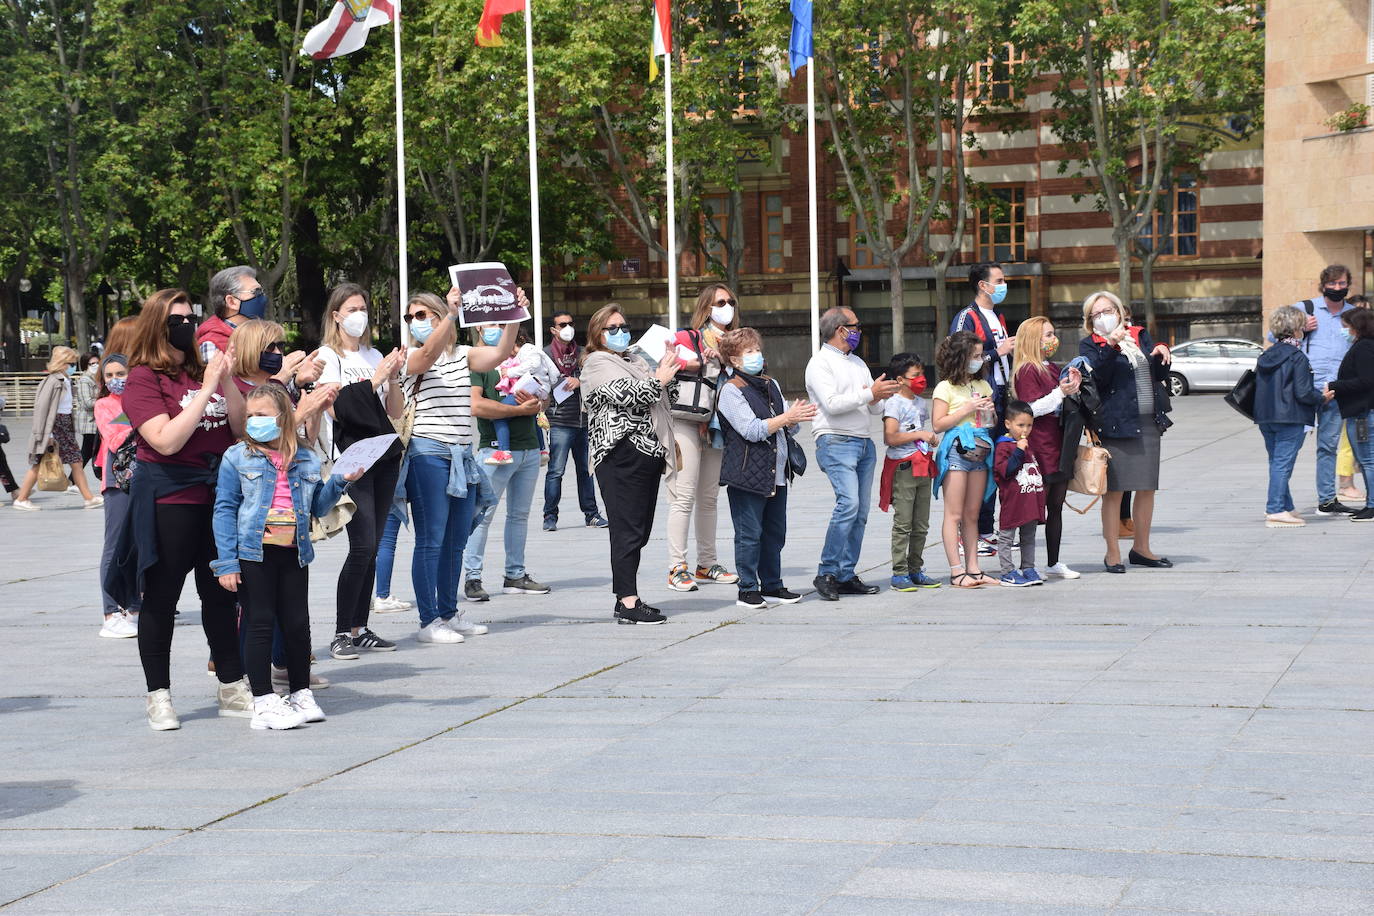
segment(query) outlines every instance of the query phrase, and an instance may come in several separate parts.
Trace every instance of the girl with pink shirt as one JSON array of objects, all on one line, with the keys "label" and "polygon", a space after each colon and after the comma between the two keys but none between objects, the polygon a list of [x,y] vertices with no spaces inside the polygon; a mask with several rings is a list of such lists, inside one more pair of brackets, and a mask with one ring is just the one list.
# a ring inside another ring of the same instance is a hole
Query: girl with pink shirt
[{"label": "girl with pink shirt", "polygon": [[128,373],[127,359],[123,354],[111,353],[102,361],[97,375],[99,397],[94,404],[94,415],[99,445],[93,462],[100,470],[101,494],[104,498],[104,545],[101,560],[102,597],[104,620],[98,636],[108,638],[132,638],[138,635],[137,621],[142,600],[136,599],[125,609],[103,588],[106,572],[113,558],[117,533],[129,508],[128,477],[118,481],[112,467],[114,455],[133,433],[133,426],[124,411],[122,394]]}]

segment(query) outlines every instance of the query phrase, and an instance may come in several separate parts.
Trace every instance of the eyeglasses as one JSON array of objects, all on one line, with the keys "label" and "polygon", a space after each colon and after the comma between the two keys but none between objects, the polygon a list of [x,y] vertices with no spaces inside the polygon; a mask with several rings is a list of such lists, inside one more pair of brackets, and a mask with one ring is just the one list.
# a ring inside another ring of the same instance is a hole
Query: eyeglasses
[{"label": "eyeglasses", "polygon": [[174,327],[183,324],[196,324],[196,318],[192,315],[170,314],[167,317],[167,323],[169,327]]},{"label": "eyeglasses", "polygon": [[856,321],[855,323],[841,325],[842,328],[851,328],[857,330],[862,330],[862,324]]},{"label": "eyeglasses", "polygon": [[263,290],[261,286],[245,294],[241,291],[234,294],[234,297],[241,300],[251,300],[262,294]]},{"label": "eyeglasses", "polygon": [[1107,315],[1115,314],[1115,309],[1111,308],[1101,310],[1090,313],[1090,319],[1095,319],[1102,316]]},{"label": "eyeglasses", "polygon": [[722,298],[716,300],[715,304],[718,306],[728,306],[735,307],[739,304],[735,298]]},{"label": "eyeglasses", "polygon": [[613,333],[628,329],[628,325],[623,323],[616,325],[608,325],[604,327],[603,331]]},{"label": "eyeglasses", "polygon": [[285,341],[275,341],[270,343],[265,347],[264,352],[270,352],[274,350],[284,354],[286,345]]},{"label": "eyeglasses", "polygon": [[560,329],[566,327],[570,327],[574,325],[574,321],[568,320],[570,321],[556,322],[554,323],[554,327]]},{"label": "eyeglasses", "polygon": [[430,314],[425,310],[421,309],[404,316],[407,322],[415,320],[423,321],[430,319]]}]

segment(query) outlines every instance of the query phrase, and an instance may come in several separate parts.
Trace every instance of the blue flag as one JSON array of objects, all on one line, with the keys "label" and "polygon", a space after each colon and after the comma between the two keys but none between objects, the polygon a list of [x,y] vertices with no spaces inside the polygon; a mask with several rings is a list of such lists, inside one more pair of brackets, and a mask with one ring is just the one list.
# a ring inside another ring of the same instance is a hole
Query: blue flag
[{"label": "blue flag", "polygon": [[792,76],[807,63],[807,59],[814,56],[812,24],[813,0],[791,0],[790,6],[793,21],[789,45],[790,67]]}]

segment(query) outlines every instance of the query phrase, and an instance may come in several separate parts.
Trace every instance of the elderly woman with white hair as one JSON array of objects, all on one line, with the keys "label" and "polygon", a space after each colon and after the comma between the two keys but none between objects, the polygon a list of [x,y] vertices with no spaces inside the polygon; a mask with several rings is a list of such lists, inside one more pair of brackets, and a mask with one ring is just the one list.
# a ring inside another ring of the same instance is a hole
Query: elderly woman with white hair
[{"label": "elderly woman with white hair", "polygon": [[1155,493],[1159,484],[1161,433],[1172,424],[1167,415],[1171,408],[1165,367],[1172,361],[1168,346],[1153,343],[1146,328],[1130,325],[1121,300],[1108,291],[1090,293],[1083,305],[1085,335],[1080,342],[1080,355],[1089,363],[1102,402],[1094,425],[1110,455],[1108,467],[1108,491],[1102,501],[1101,510],[1106,552],[1103,564],[1109,573],[1126,573],[1118,545],[1122,492],[1134,492],[1134,546],[1127,557],[1131,565],[1159,568],[1173,567],[1171,561],[1152,552],[1150,538]]}]

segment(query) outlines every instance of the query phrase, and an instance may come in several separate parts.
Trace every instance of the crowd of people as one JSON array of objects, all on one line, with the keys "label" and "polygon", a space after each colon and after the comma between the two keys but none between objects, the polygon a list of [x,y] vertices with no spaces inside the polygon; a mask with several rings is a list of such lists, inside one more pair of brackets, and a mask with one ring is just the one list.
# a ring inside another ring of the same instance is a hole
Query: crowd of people
[{"label": "crowd of people", "polygon": [[[611,617],[622,625],[663,624],[667,616],[648,602],[639,574],[664,485],[668,510],[667,589],[733,584],[738,606],[755,609],[803,600],[782,580],[788,497],[809,464],[795,434],[810,423],[816,461],[835,497],[812,586],[820,601],[877,594],[857,573],[876,473],[879,509],[891,516],[889,588],[903,593],[942,587],[924,556],[933,499],[944,500],[941,536],[951,588],[1026,587],[1081,577],[1062,559],[1063,510],[1086,435],[1109,455],[1100,511],[1106,573],[1174,565],[1151,545],[1162,436],[1170,426],[1169,347],[1154,342],[1113,293],[1086,296],[1078,355],[1064,362],[1053,322],[1031,316],[1012,333],[1000,308],[1007,286],[999,264],[971,268],[974,296],[932,354],[938,382],[927,397],[929,363],[917,352],[894,353],[876,379],[857,353],[864,332],[853,309],[834,307],[820,317],[821,346],[805,368],[806,397],[790,402],[769,373],[764,336],[746,323],[734,291],[718,283],[701,290],[692,319],[655,360],[633,345],[630,317],[614,302],[590,315],[581,345],[573,314],[552,315],[549,347],[537,349],[514,323],[459,329],[461,293],[411,295],[402,312],[410,347],[377,350],[368,292],[348,282],[330,291],[319,349],[291,352],[252,268],[232,267],[212,277],[204,322],[183,290],[159,290],[112,329],[104,351],[78,379],[79,354],[57,346],[37,397],[26,475],[11,504],[25,511],[43,455],[56,453],[87,508],[105,508],[101,637],[137,638],[152,729],[179,728],[170,690],[170,653],[178,600],[188,575],[195,581],[221,716],[248,718],[254,729],[287,729],[326,718],[313,693],[330,683],[312,671],[307,573],[318,543],[342,530],[349,545],[335,585],[335,624],[328,654],[343,661],[398,648],[369,627],[370,614],[411,610],[391,593],[396,543],[405,524],[414,528],[411,576],[420,643],[453,645],[488,632],[465,608],[491,599],[482,577],[494,508],[504,502],[502,593],[543,596],[551,591],[528,568],[525,545],[539,471],[544,465],[543,530],[559,530],[563,475],[572,456],[583,525],[608,529]],[[1335,265],[1322,273],[1319,300],[1276,310],[1269,321],[1274,342],[1257,365],[1255,414],[1271,461],[1265,525],[1301,527],[1287,483],[1306,427],[1316,426],[1318,512],[1373,519],[1374,313],[1346,305],[1350,271]],[[1365,508],[1349,509],[1337,499],[1337,457],[1344,440],[1365,480]],[[340,476],[332,462],[353,443],[392,433],[397,439],[373,464]],[[732,571],[717,551],[718,494],[723,486],[734,533]],[[90,493],[83,465],[95,465],[101,493]],[[874,422],[880,423],[884,459],[879,466]]]}]

